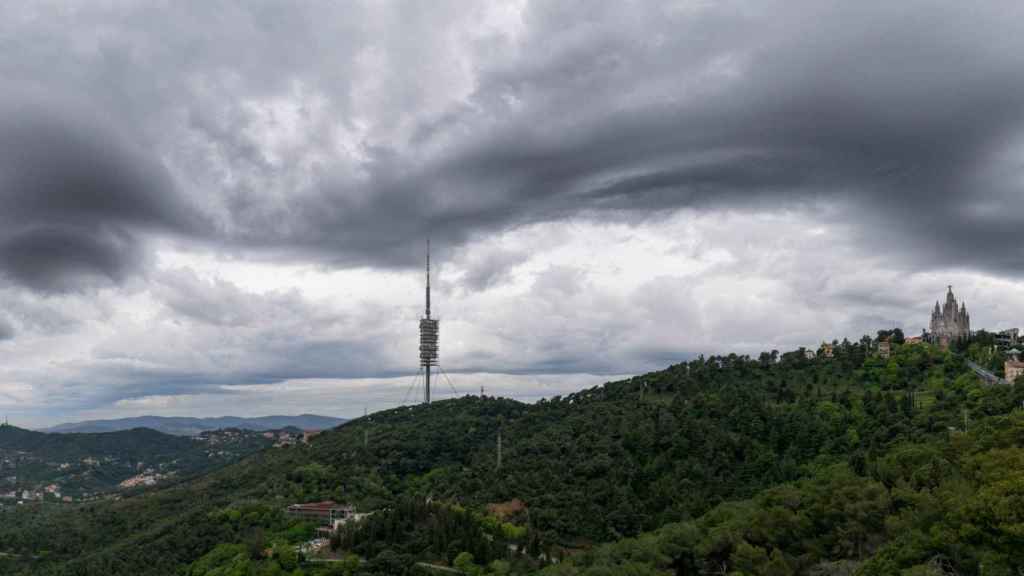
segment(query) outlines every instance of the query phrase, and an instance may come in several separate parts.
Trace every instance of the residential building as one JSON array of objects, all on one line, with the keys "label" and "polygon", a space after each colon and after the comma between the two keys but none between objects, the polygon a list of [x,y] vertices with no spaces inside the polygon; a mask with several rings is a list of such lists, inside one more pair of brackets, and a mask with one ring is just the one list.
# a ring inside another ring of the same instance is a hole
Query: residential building
[{"label": "residential building", "polygon": [[997,345],[1003,348],[1013,347],[1020,343],[1019,328],[1011,328],[1013,329],[1002,330],[995,335],[995,340]]},{"label": "residential building", "polygon": [[1011,384],[1015,382],[1019,376],[1024,375],[1024,362],[1014,359],[1012,360],[1007,360],[1004,365],[1004,375],[1006,380]]}]

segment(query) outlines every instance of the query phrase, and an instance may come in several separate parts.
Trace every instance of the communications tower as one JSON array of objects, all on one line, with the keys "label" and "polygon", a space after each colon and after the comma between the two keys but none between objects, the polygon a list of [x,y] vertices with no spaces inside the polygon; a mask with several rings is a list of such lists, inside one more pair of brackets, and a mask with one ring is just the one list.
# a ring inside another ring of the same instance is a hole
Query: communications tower
[{"label": "communications tower", "polygon": [[420,320],[419,326],[420,332],[420,343],[419,347],[420,365],[424,371],[424,403],[431,403],[431,370],[438,365],[439,320],[431,318],[430,265],[430,243],[428,238],[427,245],[426,268],[425,315]]}]

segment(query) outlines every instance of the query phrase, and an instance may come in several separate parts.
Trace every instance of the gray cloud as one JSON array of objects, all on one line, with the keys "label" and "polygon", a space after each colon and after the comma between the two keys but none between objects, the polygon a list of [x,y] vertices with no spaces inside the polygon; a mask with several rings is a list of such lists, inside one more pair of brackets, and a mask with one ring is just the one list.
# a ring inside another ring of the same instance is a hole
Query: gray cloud
[{"label": "gray cloud", "polygon": [[858,233],[867,246],[885,246],[895,255],[923,266],[964,266],[1021,273],[1024,255],[1015,240],[1024,221],[1016,160],[998,156],[1007,147],[1020,147],[1024,109],[1024,47],[1013,25],[1023,10],[1015,3],[991,4],[982,9],[957,3],[880,5],[852,9],[841,3],[801,3],[751,9],[725,3],[678,14],[663,5],[587,7],[586,19],[574,11],[529,4],[516,58],[481,63],[477,88],[469,97],[470,106],[457,105],[436,117],[419,117],[414,143],[433,154],[412,151],[396,144],[369,147],[361,176],[330,170],[296,195],[290,211],[242,210],[227,241],[276,250],[288,257],[323,259],[343,265],[411,265],[419,254],[412,247],[429,233],[437,242],[459,244],[480,235],[531,222],[556,220],[581,213],[599,218],[640,217],[670,209],[785,205],[827,199],[847,206],[843,219],[855,218],[863,224]]},{"label": "gray cloud", "polygon": [[181,200],[162,167],[95,122],[75,118],[67,111],[10,101],[0,107],[0,200],[4,208],[0,215],[0,271],[15,282],[46,293],[76,290],[95,281],[121,282],[145,261],[146,235],[163,232],[187,233],[199,230],[199,216]]},{"label": "gray cloud", "polygon": [[[67,289],[61,273],[73,259],[97,276],[117,281],[138,267],[140,231],[153,225],[214,246],[272,258],[314,260],[342,266],[408,266],[417,262],[421,238],[452,246],[519,225],[585,214],[600,218],[635,218],[681,207],[780,205],[826,198],[849,206],[844,217],[861,219],[865,245],[882,244],[923,266],[964,266],[1021,272],[1024,254],[1013,240],[1023,223],[1016,156],[999,153],[1024,146],[1024,43],[1014,26],[1024,11],[1018,4],[907,3],[852,6],[838,2],[700,5],[689,9],[662,3],[627,6],[609,2],[576,7],[528,4],[521,16],[523,30],[513,37],[486,34],[457,48],[489,47],[489,55],[471,60],[474,88],[463,98],[438,105],[414,85],[442,80],[434,64],[405,67],[406,59],[435,47],[437,59],[460,57],[429,31],[460,10],[458,2],[403,19],[410,33],[383,40],[372,33],[386,17],[368,10],[361,21],[313,5],[284,12],[259,4],[212,10],[223,18],[197,19],[189,11],[165,8],[158,19],[132,8],[118,24],[146,22],[145,38],[127,29],[102,52],[87,53],[75,81],[89,104],[104,107],[103,88],[112,85],[145,93],[150,100],[119,93],[109,114],[137,123],[151,149],[133,155],[109,149],[103,134],[73,133],[69,140],[55,126],[23,128],[0,144],[31,166],[21,179],[3,186],[53,192],[4,200],[37,220],[9,233],[4,267],[15,280],[42,289]],[[317,106],[302,91],[321,96],[326,121],[289,149],[270,151],[259,129],[288,130],[279,112],[255,113],[254,100],[298,98],[297,122],[313,119]],[[188,195],[206,208],[206,219],[188,213],[156,158],[165,157]],[[186,30],[199,47],[181,53],[157,48],[172,30]],[[355,156],[337,155],[334,139],[360,122],[371,130],[352,143]],[[383,82],[371,107],[357,97],[372,82]],[[56,88],[66,82],[59,67],[37,83]],[[158,94],[145,84],[159,73],[173,89]],[[111,20],[111,14],[85,11],[81,18]],[[368,58],[379,60],[379,68],[365,70]],[[23,66],[12,79],[27,81]],[[79,243],[76,252],[53,249]]]},{"label": "gray cloud", "polygon": [[482,291],[499,284],[508,279],[512,272],[514,267],[528,260],[529,256],[525,251],[504,249],[500,249],[485,253],[475,254],[467,261],[463,262],[466,272],[460,280],[460,285],[467,290]]},{"label": "gray cloud", "polygon": [[[355,377],[406,372],[402,345],[394,344],[416,312],[369,303],[359,313],[331,311],[291,291],[258,293],[223,280],[154,266],[156,245],[241,260],[375,270],[418,267],[427,235],[461,274],[437,283],[454,301],[532,277],[515,305],[480,304],[444,325],[464,331],[457,357],[462,368],[514,372],[617,372],[658,367],[682,354],[810,343],[825,330],[860,331],[940,295],[945,282],[929,273],[970,270],[1012,282],[1024,272],[1021,160],[1024,155],[1024,7],[1018,3],[906,2],[526,3],[521,13],[494,14],[482,3],[282,5],[257,1],[240,4],[82,5],[57,12],[25,3],[0,8],[0,294],[26,305],[10,312],[21,333],[57,333],[114,318],[126,292],[159,309],[154,326],[122,326],[66,365],[67,401],[102,401],[304,377]],[[584,262],[533,262],[571,223],[627,223],[643,230],[683,213],[699,218],[720,214],[797,214],[765,225],[729,218],[733,230],[706,230],[677,254],[702,272],[698,279],[677,271],[612,296],[589,283],[587,267],[606,256],[586,253]],[[811,220],[844,236],[825,235],[833,245],[819,250],[794,231]],[[476,247],[539,224],[548,236],[524,245]],[[75,302],[75,294],[114,287],[115,295]],[[991,322],[1013,322],[1009,304]],[[912,291],[900,284],[917,274]],[[722,261],[700,259],[719,250]]]},{"label": "gray cloud", "polygon": [[0,341],[8,340],[13,339],[15,335],[15,331],[13,326],[7,318],[0,316]]}]

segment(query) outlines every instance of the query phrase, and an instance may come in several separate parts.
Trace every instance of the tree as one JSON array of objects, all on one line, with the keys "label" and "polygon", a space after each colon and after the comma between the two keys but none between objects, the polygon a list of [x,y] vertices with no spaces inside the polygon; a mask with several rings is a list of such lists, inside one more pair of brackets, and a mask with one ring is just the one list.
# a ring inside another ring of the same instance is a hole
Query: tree
[{"label": "tree", "polygon": [[474,556],[470,553],[465,551],[458,554],[453,562],[453,567],[471,576],[479,576],[482,572],[481,567],[474,563]]},{"label": "tree", "polygon": [[780,550],[776,548],[772,551],[770,559],[764,571],[765,576],[793,576],[793,571]]},{"label": "tree", "polygon": [[299,559],[298,554],[293,546],[286,543],[275,543],[273,547],[273,557],[282,568],[287,571],[291,571],[298,567]]},{"label": "tree", "polygon": [[769,557],[764,548],[751,545],[745,540],[741,540],[737,545],[730,558],[730,563],[734,569],[742,573],[751,575],[758,574],[762,574],[769,561]]}]

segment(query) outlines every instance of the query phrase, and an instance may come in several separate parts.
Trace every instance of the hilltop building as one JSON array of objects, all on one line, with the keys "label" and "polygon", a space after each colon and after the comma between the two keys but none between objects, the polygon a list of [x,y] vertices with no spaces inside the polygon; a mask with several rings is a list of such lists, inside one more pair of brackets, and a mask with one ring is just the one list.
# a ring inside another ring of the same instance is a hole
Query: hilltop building
[{"label": "hilltop building", "polygon": [[995,340],[998,347],[1007,348],[1015,346],[1021,342],[1020,336],[1020,332],[1018,328],[1011,328],[1013,329],[1002,330],[995,335]]},{"label": "hilltop building", "polygon": [[891,342],[887,339],[882,339],[878,344],[878,354],[880,358],[886,359],[890,358],[891,354]]},{"label": "hilltop building", "polygon": [[324,501],[312,503],[296,504],[288,506],[285,513],[290,517],[313,522],[322,525],[332,526],[336,520],[341,520],[346,519],[354,513],[354,509],[350,506],[342,505],[338,504],[333,501]]},{"label": "hilltop building", "polygon": [[1020,351],[1015,348],[1007,352],[1008,358],[1004,364],[1004,379],[1012,385],[1018,377],[1024,375],[1024,362],[1020,362]]},{"label": "hilltop building", "polygon": [[955,296],[952,291],[952,286],[949,286],[944,305],[941,308],[937,300],[931,317],[930,328],[930,338],[932,342],[946,348],[952,343],[968,339],[970,335],[970,319],[965,303],[960,303],[959,307]]},{"label": "hilltop building", "polygon": [[1019,376],[1024,375],[1024,362],[1017,360],[1007,360],[1004,365],[1004,375],[1006,380],[1011,384],[1015,382]]}]

